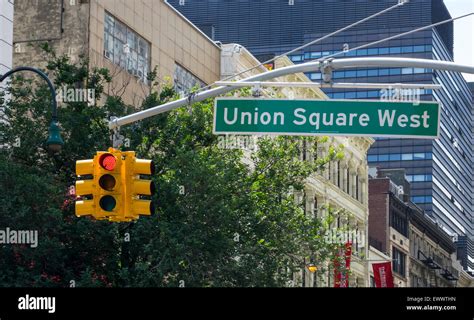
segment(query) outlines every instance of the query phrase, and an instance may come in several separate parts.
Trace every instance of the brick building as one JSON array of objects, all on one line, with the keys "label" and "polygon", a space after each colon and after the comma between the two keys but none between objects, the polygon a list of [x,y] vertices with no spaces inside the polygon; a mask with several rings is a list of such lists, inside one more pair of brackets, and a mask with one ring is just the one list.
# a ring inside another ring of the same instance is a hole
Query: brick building
[{"label": "brick building", "polygon": [[410,186],[405,177],[405,169],[378,169],[369,179],[369,245],[391,258],[395,286],[425,287],[473,286],[473,278],[462,267],[461,263],[457,259],[456,245],[453,238],[436,221],[410,200]]},{"label": "brick building", "polygon": [[[395,183],[387,175],[382,172],[378,172],[378,176],[369,180],[369,245],[393,258],[392,263],[395,286],[408,286],[409,255],[410,251],[409,244],[408,224],[409,218],[409,207],[404,201],[405,194],[403,186]],[[404,176],[404,171],[398,173],[389,171],[388,174],[395,176]]]}]

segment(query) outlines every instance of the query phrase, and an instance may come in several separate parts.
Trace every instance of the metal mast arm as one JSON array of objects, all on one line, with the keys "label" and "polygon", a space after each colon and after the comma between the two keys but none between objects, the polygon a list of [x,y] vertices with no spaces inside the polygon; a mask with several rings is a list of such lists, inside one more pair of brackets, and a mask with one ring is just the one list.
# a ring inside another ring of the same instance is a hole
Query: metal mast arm
[{"label": "metal mast arm", "polygon": [[[321,71],[322,67],[326,68],[329,67],[333,70],[352,68],[379,67],[402,67],[425,68],[457,72],[474,74],[474,66],[460,65],[453,62],[423,59],[405,58],[388,58],[368,57],[366,58],[355,58],[333,59],[305,63],[286,67],[267,72],[246,78],[237,82],[263,81],[291,74],[308,72]],[[221,95],[236,89],[230,86],[221,86],[192,95],[190,99],[187,97],[119,118],[114,119],[109,122],[109,128],[112,129],[128,124],[187,105],[194,102],[198,102]]]}]

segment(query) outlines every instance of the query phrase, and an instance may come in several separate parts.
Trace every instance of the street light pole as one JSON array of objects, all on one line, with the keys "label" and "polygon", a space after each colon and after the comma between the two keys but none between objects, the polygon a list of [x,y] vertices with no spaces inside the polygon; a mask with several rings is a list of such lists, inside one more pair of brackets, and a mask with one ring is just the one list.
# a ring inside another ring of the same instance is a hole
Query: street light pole
[{"label": "street light pole", "polygon": [[51,93],[51,98],[52,117],[49,128],[49,135],[46,144],[50,152],[56,153],[60,151],[64,143],[61,137],[60,133],[60,129],[58,125],[57,105],[56,98],[56,92],[54,86],[51,81],[45,73],[35,68],[24,66],[26,67],[18,67],[11,70],[6,73],[0,77],[0,83],[4,81],[8,77],[17,72],[24,71],[29,71],[37,74],[44,79],[47,83]]}]

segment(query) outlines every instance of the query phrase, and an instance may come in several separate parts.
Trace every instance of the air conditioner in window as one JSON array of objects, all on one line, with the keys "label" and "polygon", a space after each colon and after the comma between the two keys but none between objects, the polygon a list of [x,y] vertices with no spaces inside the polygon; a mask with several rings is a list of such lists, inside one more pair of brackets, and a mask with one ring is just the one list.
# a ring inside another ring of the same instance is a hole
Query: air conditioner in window
[{"label": "air conditioner in window", "polygon": [[111,55],[109,51],[105,50],[104,51],[104,55],[106,58],[111,60]]},{"label": "air conditioner in window", "polygon": [[397,195],[399,196],[404,194],[404,190],[403,186],[397,186]]},{"label": "air conditioner in window", "polygon": [[128,55],[129,53],[130,55],[130,47],[128,43],[127,43],[123,45],[123,52]]}]

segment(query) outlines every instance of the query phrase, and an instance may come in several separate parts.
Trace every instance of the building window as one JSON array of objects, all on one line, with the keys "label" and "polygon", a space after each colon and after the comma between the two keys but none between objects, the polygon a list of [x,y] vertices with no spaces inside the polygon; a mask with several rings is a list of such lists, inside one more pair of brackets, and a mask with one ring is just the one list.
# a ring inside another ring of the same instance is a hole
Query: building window
[{"label": "building window", "polygon": [[185,68],[180,65],[176,63],[175,65],[174,80],[174,88],[177,93],[183,94],[190,91],[191,89],[204,87],[206,84],[201,80]]},{"label": "building window", "polygon": [[401,48],[399,47],[391,47],[389,50],[390,54],[397,54],[401,53]]},{"label": "building window", "polygon": [[375,280],[374,276],[370,276],[370,287],[376,287]]},{"label": "building window", "polygon": [[378,156],[376,155],[368,155],[367,157],[367,161],[370,162],[377,162],[378,160]]},{"label": "building window", "polygon": [[432,181],[432,174],[424,174],[426,175],[420,174],[422,175],[407,175],[406,177],[408,182],[409,180],[410,184],[412,182],[428,182]]},{"label": "building window", "polygon": [[345,95],[346,98],[349,99],[355,99],[356,97],[356,92],[346,92]]},{"label": "building window", "polygon": [[412,202],[415,203],[432,203],[432,196],[412,196],[411,199]]},{"label": "building window", "polygon": [[310,79],[313,80],[321,80],[322,78],[322,74],[320,73],[311,73],[310,75]]},{"label": "building window", "polygon": [[304,56],[302,55],[294,55],[290,56],[290,59],[294,62],[300,62],[304,60]]},{"label": "building window", "polygon": [[392,247],[393,270],[393,271],[397,273],[403,277],[405,277],[406,271],[405,272],[406,260],[406,255],[394,247]]},{"label": "building window", "polygon": [[431,152],[428,152],[424,153],[413,153],[393,154],[389,154],[369,155],[368,157],[368,161],[371,162],[376,162],[397,161],[401,161],[399,160],[406,161],[427,160],[431,160],[432,158],[432,154]]},{"label": "building window", "polygon": [[406,237],[408,236],[408,223],[406,219],[400,215],[395,212],[391,212],[391,227],[392,227]]},{"label": "building window", "polygon": [[374,76],[378,76],[378,70],[376,69],[372,69],[368,70],[368,76],[370,77]]},{"label": "building window", "polygon": [[148,83],[147,76],[150,69],[150,43],[135,32],[119,21],[109,13],[105,12],[104,33],[104,56],[115,64],[126,70],[131,74],[139,78],[144,83]]},{"label": "building window", "polygon": [[401,159],[401,154],[389,154],[389,161],[400,161]]}]

